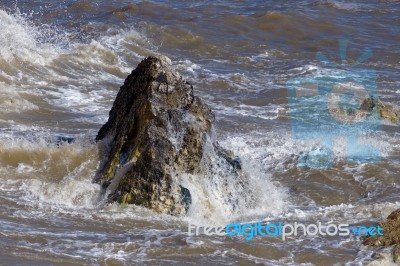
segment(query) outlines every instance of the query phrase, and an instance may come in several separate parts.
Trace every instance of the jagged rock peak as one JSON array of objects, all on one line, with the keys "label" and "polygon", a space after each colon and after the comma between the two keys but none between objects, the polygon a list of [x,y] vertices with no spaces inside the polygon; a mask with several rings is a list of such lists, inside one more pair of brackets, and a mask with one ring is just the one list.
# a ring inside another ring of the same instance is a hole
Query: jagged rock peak
[{"label": "jagged rock peak", "polygon": [[[188,173],[193,174],[207,171],[207,159],[203,157],[206,142],[210,142],[209,136],[214,119],[214,115],[209,107],[198,97],[193,95],[193,86],[182,78],[173,68],[169,59],[163,56],[150,56],[142,61],[138,66],[127,78],[117,95],[116,99],[110,112],[108,121],[100,130],[96,138],[98,142],[101,156],[101,161],[95,181],[102,184],[110,201],[140,205],[160,212],[178,215],[186,212],[191,202],[190,188],[185,188],[180,185],[179,173]],[[236,169],[240,168],[238,161],[234,159],[216,143],[212,143],[219,157]]]}]

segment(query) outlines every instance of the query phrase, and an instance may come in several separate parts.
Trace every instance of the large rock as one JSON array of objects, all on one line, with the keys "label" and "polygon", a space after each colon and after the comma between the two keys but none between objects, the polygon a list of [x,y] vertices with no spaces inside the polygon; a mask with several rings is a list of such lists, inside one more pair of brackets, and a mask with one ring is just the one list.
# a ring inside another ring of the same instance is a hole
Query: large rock
[{"label": "large rock", "polygon": [[[99,144],[100,153],[102,157],[95,181],[101,183],[108,195],[109,201],[140,205],[161,212],[177,215],[185,213],[191,203],[190,189],[181,186],[178,177],[180,173],[200,173],[207,170],[207,161],[204,157],[204,151],[214,119],[214,115],[208,106],[199,98],[193,95],[193,86],[183,79],[171,66],[169,58],[158,56],[145,58],[128,77],[118,93],[116,99],[110,112],[108,121],[99,131],[96,140]],[[214,142],[212,146],[216,149],[218,156],[231,166],[232,173],[241,168],[238,160],[233,159],[231,155]]]},{"label": "large rock", "polygon": [[383,228],[383,235],[381,236],[378,235],[374,236],[370,236],[364,237],[363,245],[364,244],[365,245],[382,247],[383,246],[389,246],[397,244],[400,244],[400,209],[398,209],[390,214],[385,222],[379,222],[381,223],[377,224]]},{"label": "large rock", "polygon": [[388,216],[386,221],[378,223],[379,226],[383,228],[383,235],[367,236],[363,238],[363,244],[368,246],[383,247],[390,246],[394,245],[391,252],[392,256],[393,262],[397,263],[399,262],[400,254],[400,208],[392,213]]},{"label": "large rock", "polygon": [[371,96],[371,97],[366,99],[361,103],[360,110],[363,111],[370,113],[373,112],[377,112],[382,119],[395,123],[399,121],[399,117],[397,112],[390,106],[375,98]]}]

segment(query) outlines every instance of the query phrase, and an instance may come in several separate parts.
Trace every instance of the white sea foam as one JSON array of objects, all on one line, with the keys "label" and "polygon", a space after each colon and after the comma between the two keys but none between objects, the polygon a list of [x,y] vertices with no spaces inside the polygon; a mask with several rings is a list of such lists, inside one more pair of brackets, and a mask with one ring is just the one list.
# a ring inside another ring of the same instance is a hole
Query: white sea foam
[{"label": "white sea foam", "polygon": [[53,59],[57,54],[52,46],[38,43],[38,38],[40,33],[38,29],[32,25],[25,19],[21,15],[17,14],[12,15],[0,9],[0,58],[9,62],[15,60],[20,60],[37,64],[44,65]]},{"label": "white sea foam", "polygon": [[236,219],[246,219],[246,217],[264,217],[270,215],[276,215],[283,212],[287,203],[285,198],[286,193],[284,188],[279,187],[270,180],[270,176],[260,165],[261,161],[255,160],[246,154],[240,151],[235,154],[241,157],[242,173],[237,176],[230,170],[230,166],[220,159],[215,152],[214,147],[207,145],[205,151],[204,158],[210,158],[210,162],[206,163],[207,167],[210,171],[209,175],[204,175],[200,174],[196,175],[181,175],[182,181],[182,186],[189,188],[192,198],[192,204],[189,209],[188,217],[192,223],[201,224],[225,224]]},{"label": "white sea foam", "polygon": [[[38,99],[38,103],[32,104],[25,95],[33,95],[52,105],[56,108],[64,108],[74,113],[92,113],[107,112],[116,93],[116,89],[122,84],[124,79],[144,55],[152,53],[151,46],[147,44],[146,38],[133,29],[114,32],[87,43],[75,43],[69,41],[67,35],[61,35],[50,27],[45,25],[41,27],[35,26],[31,23],[28,17],[19,13],[11,14],[0,9],[0,63],[0,102],[4,108],[0,112],[12,112],[19,113],[40,108],[43,103]],[[53,36],[50,40],[48,36]]]},{"label": "white sea foam", "polygon": [[0,81],[0,113],[12,113],[16,112],[19,113],[34,110],[38,110],[39,108],[38,106],[34,104],[23,98],[16,87],[12,85],[5,84],[5,83]]},{"label": "white sea foam", "polygon": [[338,1],[328,0],[329,1],[324,0],[322,1],[327,3],[331,6],[339,10],[358,11],[368,11],[373,10],[373,7],[368,5],[367,3],[354,3],[342,1]]}]

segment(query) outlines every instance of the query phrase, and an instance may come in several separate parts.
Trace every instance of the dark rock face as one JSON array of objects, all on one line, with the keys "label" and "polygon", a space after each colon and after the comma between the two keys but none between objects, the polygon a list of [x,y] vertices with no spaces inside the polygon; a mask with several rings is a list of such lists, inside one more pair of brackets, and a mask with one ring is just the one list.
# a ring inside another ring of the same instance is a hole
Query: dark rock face
[{"label": "dark rock face", "polygon": [[[205,161],[203,157],[205,144],[214,120],[214,115],[208,106],[199,98],[193,95],[193,86],[187,82],[176,72],[172,69],[168,58],[159,56],[145,58],[132,73],[126,79],[117,96],[109,115],[109,120],[100,130],[96,138],[102,158],[95,181],[102,184],[103,188],[107,191],[109,201],[140,205],[161,212],[176,215],[185,213],[192,201],[189,189],[181,186],[177,180],[177,173],[198,173],[204,170],[201,166]],[[240,163],[217,144],[213,143],[219,154],[234,169],[240,169]]]}]

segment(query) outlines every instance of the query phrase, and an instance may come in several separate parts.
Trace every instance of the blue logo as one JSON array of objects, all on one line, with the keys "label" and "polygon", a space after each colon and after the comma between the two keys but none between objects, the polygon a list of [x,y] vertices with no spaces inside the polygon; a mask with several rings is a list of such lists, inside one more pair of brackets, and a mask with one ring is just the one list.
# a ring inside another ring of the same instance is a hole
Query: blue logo
[{"label": "blue logo", "polygon": [[287,81],[287,91],[292,133],[293,138],[299,140],[317,140],[319,144],[315,149],[301,152],[297,166],[309,168],[329,168],[333,164],[334,150],[338,141],[345,139],[344,152],[348,161],[359,162],[376,162],[380,160],[380,153],[378,149],[364,142],[362,137],[380,129],[381,121],[378,113],[359,108],[365,99],[378,99],[378,91],[376,81],[376,71],[360,68],[360,64],[372,56],[372,51],[367,48],[353,64],[347,64],[347,40],[339,41],[341,64],[335,64],[319,51],[315,57],[327,67],[323,73],[295,78]]}]

